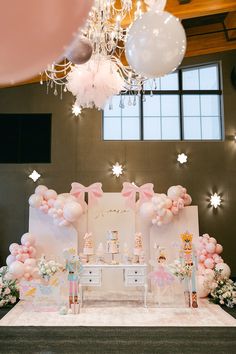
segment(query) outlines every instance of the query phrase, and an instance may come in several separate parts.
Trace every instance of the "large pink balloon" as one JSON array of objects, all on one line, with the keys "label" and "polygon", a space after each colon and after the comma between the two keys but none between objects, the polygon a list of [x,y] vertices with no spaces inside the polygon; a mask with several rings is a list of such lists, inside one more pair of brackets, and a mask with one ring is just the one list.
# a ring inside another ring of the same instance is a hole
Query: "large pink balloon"
[{"label": "large pink balloon", "polygon": [[25,0],[18,1],[13,0],[1,1],[0,24],[0,41],[1,45],[0,66],[0,83],[5,84],[12,83],[27,79],[37,74],[44,69],[55,60],[60,60],[67,47],[71,42],[75,33],[84,23],[93,2],[92,0]]},{"label": "large pink balloon", "polygon": [[17,279],[21,278],[24,274],[25,270],[25,267],[23,263],[19,261],[16,261],[12,263],[11,264],[9,267],[9,271],[13,278]]},{"label": "large pink balloon", "polygon": [[197,278],[197,282],[198,286],[197,285],[198,291],[198,295],[200,298],[204,298],[208,296],[210,292],[210,290],[208,286],[207,285],[206,279],[203,275],[199,275]]}]

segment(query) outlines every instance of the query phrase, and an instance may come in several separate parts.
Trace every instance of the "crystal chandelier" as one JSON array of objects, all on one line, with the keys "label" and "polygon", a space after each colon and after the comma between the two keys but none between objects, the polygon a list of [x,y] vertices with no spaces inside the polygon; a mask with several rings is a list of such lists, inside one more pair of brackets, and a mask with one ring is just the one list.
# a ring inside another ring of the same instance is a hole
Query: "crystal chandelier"
[{"label": "crystal chandelier", "polygon": [[[137,1],[134,9],[132,0],[121,0],[118,2],[115,0],[95,0],[92,10],[90,11],[88,19],[83,29],[80,34],[86,38],[91,42],[93,49],[93,57],[102,56],[111,62],[116,65],[118,72],[124,83],[123,91],[133,91],[137,93],[141,91],[144,78],[134,72],[126,62],[124,52],[125,42],[128,29],[122,25],[122,21],[126,18],[128,18],[130,23],[142,14],[142,1]],[[52,89],[55,95],[59,95],[62,100],[63,92],[67,92],[67,82],[68,74],[72,71],[74,64],[66,58],[64,58],[63,62],[51,64],[44,73],[41,73],[41,78],[40,82],[42,85],[44,76],[46,80],[47,92]],[[73,110],[77,112],[77,108],[73,106]]]}]

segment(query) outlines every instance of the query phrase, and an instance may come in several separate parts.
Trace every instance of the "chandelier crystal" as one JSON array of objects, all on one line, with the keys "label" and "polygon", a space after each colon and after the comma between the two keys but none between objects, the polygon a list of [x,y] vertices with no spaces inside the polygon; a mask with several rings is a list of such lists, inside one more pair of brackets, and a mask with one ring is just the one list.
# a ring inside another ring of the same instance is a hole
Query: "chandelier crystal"
[{"label": "chandelier crystal", "polygon": [[[104,57],[104,60],[110,60],[112,68],[116,67],[117,71],[124,83],[122,91],[132,91],[138,94],[142,89],[144,78],[134,72],[130,66],[126,62],[124,51],[126,38],[128,30],[126,26],[122,24],[126,18],[133,21],[142,14],[141,1],[137,1],[134,9],[133,0],[121,0],[118,2],[115,0],[95,0],[86,23],[80,34],[86,38],[91,42],[93,49],[93,54],[91,59]],[[47,93],[51,88],[53,91],[55,96],[60,95],[61,100],[64,94],[62,93],[67,91],[68,76],[71,72],[75,65],[70,61],[68,59],[64,58],[63,62],[51,64],[44,73],[41,73],[41,78],[40,83],[43,84],[43,77],[46,76]]]}]

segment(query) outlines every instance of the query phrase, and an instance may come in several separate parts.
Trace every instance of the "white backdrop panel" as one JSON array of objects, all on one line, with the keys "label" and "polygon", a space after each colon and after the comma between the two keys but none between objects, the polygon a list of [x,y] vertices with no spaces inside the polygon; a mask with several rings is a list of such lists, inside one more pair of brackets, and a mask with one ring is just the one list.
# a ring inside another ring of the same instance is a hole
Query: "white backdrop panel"
[{"label": "white backdrop panel", "polygon": [[178,215],[174,217],[172,222],[170,224],[161,226],[161,227],[156,226],[152,226],[150,232],[150,258],[153,259],[154,255],[154,242],[161,247],[164,247],[167,257],[167,263],[171,262],[178,257],[180,244],[181,240],[180,235],[187,231],[194,235],[193,236],[194,243],[197,243],[198,238],[199,234],[198,213],[198,206],[189,206],[181,210]]},{"label": "white backdrop panel", "polygon": [[57,226],[53,224],[53,218],[39,210],[34,208],[30,207],[29,214],[29,232],[33,234],[36,238],[36,246],[37,252],[36,257],[40,257],[43,253],[48,259],[54,259],[60,262],[64,262],[64,258],[62,253],[64,249],[70,247],[74,247],[76,250],[78,246],[78,241],[77,230],[73,226],[61,227]]}]

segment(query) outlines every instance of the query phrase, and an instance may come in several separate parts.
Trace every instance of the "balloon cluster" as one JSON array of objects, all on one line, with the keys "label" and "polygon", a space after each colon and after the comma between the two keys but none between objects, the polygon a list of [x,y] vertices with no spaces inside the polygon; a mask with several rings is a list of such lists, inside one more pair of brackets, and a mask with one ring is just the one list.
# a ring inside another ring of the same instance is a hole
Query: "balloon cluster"
[{"label": "balloon cluster", "polygon": [[100,55],[91,58],[87,63],[80,65],[75,65],[71,70],[67,78],[67,89],[76,97],[75,106],[83,108],[91,108],[95,107],[102,110],[109,98],[119,93],[124,87],[124,82],[119,73],[116,64],[110,61],[107,57]]},{"label": "balloon cluster", "polygon": [[45,186],[39,185],[35,190],[34,194],[30,196],[29,201],[29,205],[34,208],[37,208],[46,214],[52,217],[55,225],[62,226],[68,226],[79,218],[83,212],[81,205],[78,203],[77,198],[69,194],[70,193],[57,194],[55,190],[49,189]]},{"label": "balloon cluster", "polygon": [[177,186],[173,186],[168,189],[167,195],[163,193],[154,195],[150,202],[143,203],[140,207],[140,213],[143,218],[150,219],[154,225],[161,226],[169,223],[173,220],[174,216],[178,214],[180,210],[181,210],[186,206],[191,204],[192,200],[190,196],[187,192],[186,188],[179,185]]},{"label": "balloon cluster", "polygon": [[38,270],[35,257],[36,253],[35,244],[35,239],[33,235],[29,233],[25,233],[21,238],[21,245],[14,243],[10,244],[9,250],[11,254],[7,257],[6,262],[9,268],[9,274],[12,279],[20,279],[31,280],[38,277]]},{"label": "balloon cluster", "polygon": [[225,278],[229,278],[231,273],[230,268],[224,261],[220,255],[223,251],[223,248],[221,244],[217,243],[217,240],[213,237],[211,237],[207,234],[205,234],[201,236],[200,235],[199,240],[198,248],[197,250],[199,263],[198,264],[198,293],[200,297],[206,297],[215,286],[215,280],[216,274],[220,272],[220,277]]}]

